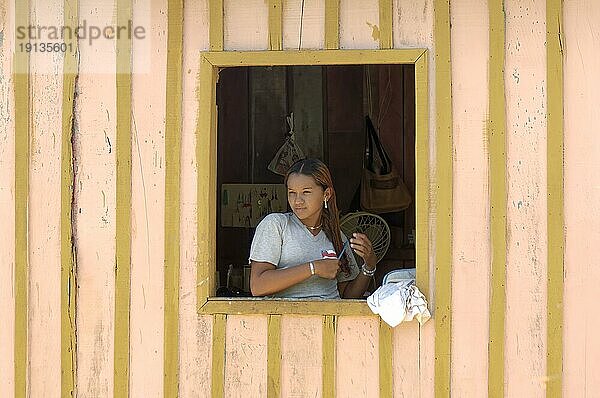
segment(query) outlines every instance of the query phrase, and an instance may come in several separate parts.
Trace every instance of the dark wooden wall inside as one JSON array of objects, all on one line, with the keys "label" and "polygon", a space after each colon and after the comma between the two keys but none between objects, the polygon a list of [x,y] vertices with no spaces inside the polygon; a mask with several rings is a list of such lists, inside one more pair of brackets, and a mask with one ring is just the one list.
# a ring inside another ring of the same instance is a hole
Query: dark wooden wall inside
[{"label": "dark wooden wall inside", "polygon": [[[288,130],[285,116],[294,111],[296,123],[295,131],[310,156],[320,155],[330,168],[338,197],[338,205],[342,213],[360,209],[356,194],[360,183],[365,141],[365,115],[369,114],[379,132],[381,141],[414,198],[414,102],[414,67],[410,65],[375,65],[368,68],[362,65],[311,67],[250,67],[228,68],[221,71],[217,88],[218,118],[218,203],[220,203],[220,188],[223,183],[281,183],[283,178],[267,169],[267,165],[284,141]],[[379,265],[378,280],[390,268],[414,267],[414,246],[410,245],[409,234],[414,228],[414,204],[406,211],[382,215],[392,229],[392,241],[388,253]],[[223,285],[229,263],[239,266],[247,263],[253,228],[220,227],[220,205],[217,211],[217,268]],[[307,87],[307,82],[321,87]],[[317,114],[320,107],[322,115]]]}]

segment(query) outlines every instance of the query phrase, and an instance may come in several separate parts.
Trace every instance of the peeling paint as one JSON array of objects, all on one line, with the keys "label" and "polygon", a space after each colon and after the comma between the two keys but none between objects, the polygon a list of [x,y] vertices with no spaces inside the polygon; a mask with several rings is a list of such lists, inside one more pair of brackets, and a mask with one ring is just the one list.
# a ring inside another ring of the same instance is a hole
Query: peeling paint
[{"label": "peeling paint", "polygon": [[375,41],[379,41],[380,37],[380,31],[377,25],[371,23],[367,21],[366,23],[372,30],[372,34],[371,32],[372,37]]}]

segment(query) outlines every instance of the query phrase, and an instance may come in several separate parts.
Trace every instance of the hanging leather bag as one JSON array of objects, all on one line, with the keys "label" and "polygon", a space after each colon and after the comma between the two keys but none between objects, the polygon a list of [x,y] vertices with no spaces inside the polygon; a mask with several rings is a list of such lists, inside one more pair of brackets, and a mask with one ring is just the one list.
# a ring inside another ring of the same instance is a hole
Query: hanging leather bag
[{"label": "hanging leather bag", "polygon": [[403,180],[396,171],[390,159],[380,141],[370,118],[366,115],[366,126],[367,144],[365,147],[365,154],[361,184],[360,203],[363,210],[373,213],[385,213],[405,210],[411,203],[411,196]]}]

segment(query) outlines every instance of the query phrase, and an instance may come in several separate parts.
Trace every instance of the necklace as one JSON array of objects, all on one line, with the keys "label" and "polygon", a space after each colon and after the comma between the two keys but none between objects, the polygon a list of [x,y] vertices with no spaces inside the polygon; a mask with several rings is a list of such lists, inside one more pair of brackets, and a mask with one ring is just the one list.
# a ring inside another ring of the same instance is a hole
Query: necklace
[{"label": "necklace", "polygon": [[320,224],[316,226],[306,226],[306,228],[307,228],[312,231],[312,230],[316,230],[322,227],[322,224]]}]

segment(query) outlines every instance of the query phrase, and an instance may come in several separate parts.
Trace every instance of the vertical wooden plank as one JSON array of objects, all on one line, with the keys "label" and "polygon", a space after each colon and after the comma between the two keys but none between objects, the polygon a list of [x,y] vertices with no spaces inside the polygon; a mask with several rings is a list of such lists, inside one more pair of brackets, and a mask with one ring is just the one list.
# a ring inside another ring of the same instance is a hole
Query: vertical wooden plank
[{"label": "vertical wooden plank", "polygon": [[247,0],[243,2],[239,2],[232,0],[224,0],[223,21],[223,49],[228,50],[268,50],[270,47],[269,29],[265,28],[269,25],[270,7],[269,9],[270,1],[260,0]]},{"label": "vertical wooden plank", "polygon": [[325,49],[339,49],[339,24],[340,0],[325,0]]},{"label": "vertical wooden plank", "polygon": [[[433,174],[437,168],[435,155],[436,141],[436,93],[435,67],[437,60],[434,50],[434,0],[393,0],[393,43],[395,48],[410,47],[428,48],[428,53],[420,57],[415,66],[416,84],[415,112],[417,117],[415,121],[416,137],[415,163],[417,173],[415,198],[416,214],[416,242],[417,284],[428,300],[430,309],[434,309],[435,301],[434,276],[435,252],[437,224],[437,208],[431,204],[436,187],[436,181]],[[433,397],[435,387],[434,370],[435,354],[434,350],[435,334],[435,322],[429,322],[418,329],[418,380],[416,388],[421,397]],[[394,377],[395,385],[401,385],[400,376],[395,370]]]},{"label": "vertical wooden plank", "polygon": [[453,164],[453,145],[451,88],[450,29],[449,0],[435,0],[435,37],[436,69],[435,74],[436,96],[436,127],[437,131],[436,142],[436,202],[437,206],[435,264],[435,393],[436,397],[450,396],[451,320],[451,292],[452,258]]},{"label": "vertical wooden plank", "polygon": [[209,4],[210,13],[209,14],[209,24],[210,26],[209,35],[210,51],[219,51],[223,50],[224,34],[224,19],[223,0],[208,0]]},{"label": "vertical wooden plank", "polygon": [[274,155],[284,142],[288,129],[285,116],[288,112],[287,105],[287,79],[286,68],[281,66],[275,66],[270,68],[258,67],[251,67],[248,72],[249,77],[248,94],[250,153],[255,155],[250,157],[250,181],[266,183],[281,183],[281,177],[270,171],[268,166]]},{"label": "vertical wooden plank", "polygon": [[[60,255],[61,245],[60,237],[61,175],[61,140],[58,133],[61,129],[62,85],[62,60],[58,53],[51,54],[39,51],[32,51],[30,57],[30,107],[29,114],[31,126],[29,176],[28,233],[29,258],[28,333],[28,394],[32,396],[59,397],[61,392],[60,379],[61,337],[60,333],[61,323]],[[36,1],[31,2],[30,21],[35,26],[61,26],[63,0]],[[30,44],[40,46],[44,43],[59,43],[43,31],[29,37]]]},{"label": "vertical wooden plank", "polygon": [[323,68],[315,66],[294,66],[291,70],[292,81],[291,88],[287,86],[288,98],[291,90],[292,103],[289,111],[294,113],[294,120],[295,142],[300,146],[307,157],[316,157],[324,160],[324,139],[323,135],[324,125],[324,119],[323,110],[325,105],[323,95]]},{"label": "vertical wooden plank", "polygon": [[282,22],[283,44],[283,49],[321,49],[325,48],[325,26],[326,0],[283,0]]},{"label": "vertical wooden plank", "polygon": [[336,370],[336,397],[340,398],[344,397],[353,398],[363,397],[367,398],[379,396],[380,391],[379,368],[379,319],[375,317],[360,317],[346,316],[338,319],[337,325],[336,360],[335,364]]},{"label": "vertical wooden plank", "polygon": [[505,319],[504,378],[506,396],[541,396],[545,394],[546,385],[547,281],[547,200],[546,191],[547,107],[545,2],[504,0],[506,34],[504,72],[506,108],[506,180],[507,184],[506,293]]},{"label": "vertical wooden plank", "polygon": [[[210,190],[216,177],[214,172],[216,164],[211,161],[215,158],[216,138],[216,127],[213,120],[216,112],[210,112],[216,105],[215,93],[216,79],[216,72],[211,64],[206,59],[202,57],[199,74],[200,86],[206,89],[199,90],[199,114],[196,135],[197,142],[196,149],[197,167],[198,171],[197,188],[198,217],[197,221],[198,251],[198,265],[197,281],[198,307],[202,306],[208,297],[214,293],[214,261],[216,249],[214,224],[210,223],[215,217],[215,206],[216,190]],[[205,155],[208,147],[209,156]]]},{"label": "vertical wooden plank", "polygon": [[[29,249],[28,242],[29,163],[30,155],[29,141],[30,137],[30,58],[28,53],[19,49],[19,45],[24,45],[28,42],[27,38],[20,38],[16,35],[13,73],[15,96],[14,100],[15,106],[15,197],[14,205],[15,219],[15,310],[14,370],[15,378],[14,392],[16,397],[25,397],[27,393],[28,340],[28,253]],[[30,26],[30,0],[20,1],[15,0],[15,20],[16,26]]]},{"label": "vertical wooden plank", "polygon": [[588,305],[600,301],[600,269],[597,262],[600,252],[600,185],[597,180],[600,173],[600,140],[598,134],[598,122],[600,118],[600,74],[592,72],[600,69],[600,42],[598,38],[600,34],[600,2],[594,0],[564,1],[564,32],[561,36],[564,55],[564,212],[565,230],[564,321],[563,396],[567,398],[590,397],[600,390],[600,376],[597,359],[600,355],[600,339],[596,338],[600,325],[600,314]]},{"label": "vertical wooden plank", "polygon": [[562,395],[563,387],[563,325],[564,249],[565,245],[564,232],[564,193],[563,189],[564,177],[563,101],[563,39],[562,34],[563,2],[558,0],[548,0],[546,4],[547,79],[547,96],[548,137],[547,146],[547,176],[548,202],[547,206],[548,244],[547,260],[548,264],[547,291],[547,378],[548,382],[546,392],[546,397],[554,397]]},{"label": "vertical wooden plank", "polygon": [[[267,342],[268,325],[267,316],[256,315],[246,316],[235,316],[231,315],[227,317],[226,339],[224,355],[225,359],[223,384],[224,390],[223,396],[229,398],[262,397],[267,396],[267,359],[268,355]],[[214,351],[213,355],[219,353]]]},{"label": "vertical wooden plank", "polygon": [[[116,64],[115,41],[103,38],[79,41],[79,72],[75,103],[75,118],[73,130],[74,193],[73,210],[73,238],[76,249],[77,279],[77,369],[76,382],[78,394],[85,396],[108,396],[114,393],[114,352],[115,291],[116,183],[115,179],[116,167]],[[79,0],[79,15],[86,18],[88,26],[110,26],[115,23],[114,14],[116,3],[109,1],[98,2],[90,0]]]},{"label": "vertical wooden plank", "polygon": [[337,318],[331,315],[323,316],[322,343],[322,351],[323,355],[322,360],[322,396],[325,398],[332,398],[336,397],[336,351]]},{"label": "vertical wooden plank", "polygon": [[[489,227],[489,168],[487,128],[488,106],[489,14],[487,1],[473,2],[451,2],[451,40],[452,90],[454,171],[453,240],[453,259],[454,269],[452,275],[451,396],[487,397],[489,320],[489,266],[490,262]],[[489,64],[496,67],[492,60]]]},{"label": "vertical wooden plank", "polygon": [[379,397],[384,398],[391,398],[393,395],[393,349],[392,351],[393,343],[393,332],[392,328],[379,318]]},{"label": "vertical wooden plank", "polygon": [[187,398],[209,397],[211,388],[210,370],[212,358],[211,343],[213,316],[199,316],[196,311],[197,303],[197,209],[197,190],[196,129],[198,120],[198,91],[203,89],[198,83],[199,60],[198,52],[209,49],[208,0],[198,1],[184,1],[184,10],[183,43],[182,120],[180,156],[181,171],[180,184],[180,238],[179,321],[179,396]]},{"label": "vertical wooden plank", "polygon": [[415,188],[416,239],[415,252],[417,268],[416,273],[416,281],[417,285],[425,297],[430,297],[430,270],[429,247],[430,242],[429,235],[430,190],[429,159],[429,106],[430,102],[428,66],[430,53],[425,53],[415,62],[415,175],[416,179]]},{"label": "vertical wooden plank", "polygon": [[323,386],[323,372],[322,368],[323,356],[323,317],[313,316],[298,316],[290,315],[281,317],[281,397],[309,397],[322,396]]},{"label": "vertical wooden plank", "polygon": [[379,43],[379,49],[388,49],[393,48],[393,39],[392,16],[392,0],[379,0],[379,28],[380,32]]},{"label": "vertical wooden plank", "polygon": [[[433,273],[430,267],[432,263],[430,259],[430,220],[430,129],[430,100],[429,81],[434,78],[429,73],[430,53],[425,53],[415,62],[415,216],[415,234],[416,284],[429,301],[429,308],[433,305],[430,284]],[[408,355],[395,354],[394,371],[394,392],[399,391],[409,396],[415,395],[428,396],[433,396],[433,368],[434,326],[433,322],[428,322],[424,328],[413,322],[412,327],[402,328],[395,333],[394,350],[408,351]],[[409,343],[402,347],[406,343],[399,343],[398,336],[403,336]],[[402,329],[409,330],[401,334]]]},{"label": "vertical wooden plank", "polygon": [[[15,309],[15,253],[16,247],[15,240],[16,236],[15,229],[15,186],[16,180],[15,169],[16,149],[15,140],[16,136],[15,123],[15,79],[1,78],[0,83],[0,217],[3,221],[0,225],[0,255],[0,285],[0,317],[3,321],[3,325],[0,329],[0,372],[4,381],[0,384],[0,396],[10,398],[15,397],[15,357],[16,351],[15,342],[16,334],[15,322],[16,316]],[[0,42],[0,67],[2,76],[14,76],[16,64],[14,59],[16,38],[15,29],[15,8],[16,2],[12,0],[3,0],[0,4],[0,29],[3,33],[3,38]]]},{"label": "vertical wooden plank", "polygon": [[[173,308],[164,306],[165,292],[164,274],[165,264],[165,183],[165,134],[166,122],[167,36],[168,0],[155,0],[151,2],[133,2],[132,7],[133,26],[144,28],[146,33],[144,39],[134,36],[131,45],[131,117],[132,121],[131,206],[131,256],[130,367],[129,396],[134,397],[159,396],[164,393],[165,374],[164,370],[165,352],[164,318]],[[174,93],[168,100],[175,103],[177,97]],[[168,348],[177,354],[177,346]],[[179,302],[176,295],[174,302]]]},{"label": "vertical wooden plank", "polygon": [[282,17],[283,7],[282,0],[269,0],[269,19],[268,23],[269,31],[269,50],[282,50],[283,31],[282,26]]},{"label": "vertical wooden plank", "polygon": [[[78,40],[72,36],[64,39],[68,47],[65,56],[63,66],[62,126],[61,161],[61,218],[60,225],[61,247],[61,280],[60,284],[61,308],[61,397],[68,397],[75,396],[76,378],[76,361],[77,347],[76,324],[76,306],[77,298],[75,252],[73,237],[73,197],[74,187],[73,156],[72,143],[74,126],[75,97],[78,72]],[[78,23],[79,17],[78,13],[79,5],[79,0],[64,0],[63,9],[63,24],[74,30]]]},{"label": "vertical wooden plank", "polygon": [[340,2],[339,9],[339,48],[346,49],[375,49],[379,48],[380,33],[379,24],[379,2],[376,0],[345,0]]},{"label": "vertical wooden plank", "polygon": [[506,224],[507,191],[506,184],[506,143],[505,128],[506,124],[505,109],[504,65],[505,55],[505,27],[504,0],[490,0],[488,4],[489,8],[490,31],[489,92],[489,110],[488,133],[490,160],[490,209],[491,229],[490,239],[492,254],[491,258],[490,289],[489,353],[488,372],[488,396],[504,397],[504,375],[506,287]]},{"label": "vertical wooden plank", "polygon": [[227,316],[220,314],[214,315],[212,339],[212,367],[211,388],[212,398],[220,398],[224,397],[224,383],[226,338]]},{"label": "vertical wooden plank", "polygon": [[[121,35],[116,42],[116,102],[117,106],[116,123],[116,253],[115,276],[115,296],[114,391],[115,396],[129,396],[130,350],[130,288],[131,266],[131,151],[132,147],[131,124],[131,35]],[[117,0],[117,13],[116,18],[118,26],[126,26],[132,17],[132,0]]]},{"label": "vertical wooden plank", "polygon": [[420,326],[417,321],[410,322],[402,323],[394,328],[392,332],[392,351],[391,355],[393,359],[392,367],[393,387],[393,397],[419,397],[419,355],[419,332]]},{"label": "vertical wooden plank", "polygon": [[168,33],[167,40],[166,111],[165,138],[165,202],[164,225],[165,247],[164,302],[165,307],[164,324],[164,381],[163,390],[165,396],[177,396],[178,392],[179,362],[179,300],[180,258],[180,175],[181,161],[180,157],[182,116],[182,77],[183,43],[183,0],[169,0],[167,8],[167,27]]},{"label": "vertical wooden plank", "polygon": [[267,356],[267,397],[272,398],[279,398],[281,391],[281,315],[268,315]]}]

